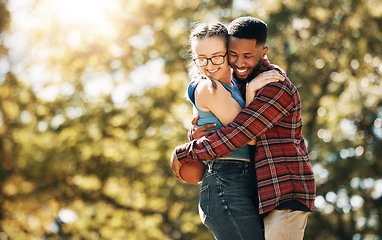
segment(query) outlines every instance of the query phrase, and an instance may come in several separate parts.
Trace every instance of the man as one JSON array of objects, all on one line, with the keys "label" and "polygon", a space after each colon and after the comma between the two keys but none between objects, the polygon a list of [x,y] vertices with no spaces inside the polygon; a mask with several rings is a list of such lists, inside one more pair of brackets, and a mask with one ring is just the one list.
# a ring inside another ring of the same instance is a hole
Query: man
[{"label": "man", "polygon": [[259,213],[264,219],[265,238],[270,240],[281,239],[302,239],[306,225],[308,213],[314,210],[315,184],[311,164],[302,134],[301,107],[300,97],[296,88],[278,67],[270,64],[266,57],[268,48],[265,44],[267,33],[267,25],[260,20],[250,17],[245,17],[234,20],[228,27],[230,37],[228,49],[228,60],[234,71],[233,76],[238,82],[244,94],[246,82],[250,81],[260,73],[273,69],[279,70],[281,74],[285,77],[285,81],[271,83],[259,90],[253,100],[227,127],[219,129],[213,134],[177,147],[172,155],[171,167],[178,178],[180,165],[191,162],[218,159],[231,153],[251,140],[256,139],[257,143],[252,152],[255,164],[257,184],[259,199]]}]

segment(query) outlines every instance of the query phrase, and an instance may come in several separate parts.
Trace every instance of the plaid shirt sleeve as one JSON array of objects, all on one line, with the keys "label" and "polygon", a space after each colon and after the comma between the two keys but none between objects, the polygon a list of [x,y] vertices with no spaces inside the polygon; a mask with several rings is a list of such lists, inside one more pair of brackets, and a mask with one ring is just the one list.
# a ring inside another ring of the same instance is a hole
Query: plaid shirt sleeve
[{"label": "plaid shirt sleeve", "polygon": [[257,92],[256,96],[250,105],[243,109],[235,119],[226,127],[219,130],[210,136],[201,138],[179,146],[175,149],[177,157],[182,164],[195,161],[211,160],[217,158],[225,156],[248,143],[251,140],[262,134],[277,124],[292,111],[296,103],[293,98],[296,89],[292,87],[288,79],[283,82],[276,82],[267,85]]}]

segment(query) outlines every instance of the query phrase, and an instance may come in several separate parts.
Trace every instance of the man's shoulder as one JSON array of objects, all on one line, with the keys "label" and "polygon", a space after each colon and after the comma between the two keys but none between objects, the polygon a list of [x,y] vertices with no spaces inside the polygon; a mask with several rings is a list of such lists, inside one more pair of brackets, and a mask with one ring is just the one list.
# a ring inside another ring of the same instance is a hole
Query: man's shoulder
[{"label": "man's shoulder", "polygon": [[272,68],[277,71],[283,76],[285,80],[281,82],[282,81],[278,82],[280,87],[285,86],[286,86],[285,90],[290,94],[293,95],[298,93],[297,87],[295,85],[290,79],[285,72],[279,66],[272,64],[271,63]]},{"label": "man's shoulder", "polygon": [[295,94],[297,91],[297,89],[293,83],[287,78],[286,77],[284,81],[279,81],[270,83],[265,86],[259,90],[257,95],[259,96],[264,95],[276,95],[278,96],[286,94],[291,96]]}]

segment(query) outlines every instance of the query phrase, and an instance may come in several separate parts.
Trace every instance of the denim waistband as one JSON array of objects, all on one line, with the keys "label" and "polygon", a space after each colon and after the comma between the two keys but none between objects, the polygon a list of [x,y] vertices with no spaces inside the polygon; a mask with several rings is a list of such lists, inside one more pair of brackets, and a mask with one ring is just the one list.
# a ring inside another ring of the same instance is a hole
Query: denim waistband
[{"label": "denim waistband", "polygon": [[250,167],[252,163],[247,161],[233,160],[211,160],[206,162],[208,170],[209,169],[214,169],[224,167],[235,167],[246,168]]}]

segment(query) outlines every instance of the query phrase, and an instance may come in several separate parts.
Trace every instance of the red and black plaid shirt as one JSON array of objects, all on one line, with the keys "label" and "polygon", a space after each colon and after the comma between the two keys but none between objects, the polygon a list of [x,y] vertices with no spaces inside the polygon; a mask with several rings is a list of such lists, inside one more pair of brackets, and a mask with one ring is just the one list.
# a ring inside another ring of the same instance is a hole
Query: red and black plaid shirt
[{"label": "red and black plaid shirt", "polygon": [[[181,163],[216,159],[229,154],[256,138],[255,165],[258,185],[259,201],[259,214],[268,213],[284,201],[297,200],[313,211],[316,188],[311,164],[302,134],[301,103],[298,90],[280,69],[286,81],[268,84],[257,92],[253,102],[242,110],[236,118],[226,127],[222,128],[213,134],[177,147],[176,154]],[[278,68],[265,60],[261,67],[260,72]]]}]

